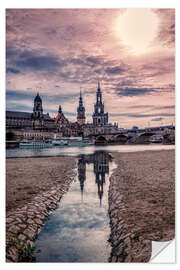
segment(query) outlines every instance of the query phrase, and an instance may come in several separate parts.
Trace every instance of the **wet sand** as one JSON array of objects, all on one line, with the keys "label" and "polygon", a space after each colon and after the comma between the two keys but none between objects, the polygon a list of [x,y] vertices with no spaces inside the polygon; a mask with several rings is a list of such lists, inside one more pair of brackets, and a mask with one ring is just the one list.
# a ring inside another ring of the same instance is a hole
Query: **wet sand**
[{"label": "wet sand", "polygon": [[34,261],[33,250],[33,243],[43,226],[48,217],[57,206],[62,197],[68,190],[70,185],[73,180],[76,173],[73,169],[75,168],[75,158],[56,157],[48,158],[21,158],[7,159],[6,162],[6,262],[25,262]]},{"label": "wet sand", "polygon": [[109,212],[111,224],[111,232],[110,241],[113,247],[110,261],[141,262],[149,261],[151,254],[151,241],[168,241],[174,238],[175,234],[175,155],[174,150],[163,150],[161,151],[151,151],[128,153],[112,153],[113,156],[118,166],[111,177],[111,180],[109,194]]},{"label": "wet sand", "polygon": [[32,201],[35,196],[45,191],[47,191],[56,185],[64,182],[69,172],[75,165],[75,159],[70,157],[45,157],[41,158],[8,158],[6,161],[6,209],[7,213],[12,210],[22,206],[28,202]]},{"label": "wet sand", "polygon": [[[174,150],[163,150],[161,151],[151,151],[127,153],[111,153],[118,166],[111,176],[109,191],[109,210],[111,233],[109,240],[112,246],[110,261],[115,262],[148,262],[151,256],[151,241],[167,241],[174,238],[175,216],[175,161]],[[28,261],[33,258],[23,257],[28,252],[24,252],[22,257],[19,253],[19,242],[21,245],[21,254],[22,256],[22,248],[27,251],[25,244],[33,245],[33,241],[37,236],[50,213],[57,207],[57,203],[68,189],[74,177],[73,171],[76,159],[69,157],[48,157],[43,158],[11,158],[6,160],[6,219],[7,261]]]}]

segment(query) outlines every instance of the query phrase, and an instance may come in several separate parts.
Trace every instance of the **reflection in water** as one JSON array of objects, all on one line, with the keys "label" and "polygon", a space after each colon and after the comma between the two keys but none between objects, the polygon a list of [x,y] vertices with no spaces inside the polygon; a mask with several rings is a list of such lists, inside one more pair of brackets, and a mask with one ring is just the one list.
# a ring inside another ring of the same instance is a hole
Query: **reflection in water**
[{"label": "reflection in water", "polygon": [[96,154],[88,155],[81,155],[78,160],[78,179],[80,183],[80,187],[82,196],[82,201],[83,199],[83,195],[84,183],[86,179],[86,163],[91,164],[91,162],[94,166],[95,183],[97,184],[98,190],[98,195],[100,202],[100,206],[101,204],[101,203],[103,195],[103,186],[105,183],[105,178],[106,174],[109,174],[109,161],[111,160],[110,156],[107,152],[103,151],[98,151],[94,153]]},{"label": "reflection in water", "polygon": [[83,197],[84,183],[86,179],[86,162],[84,157],[83,155],[80,159],[79,157],[78,164],[78,179],[80,183],[80,186],[82,199],[83,202]]},{"label": "reflection in water", "polygon": [[111,157],[106,151],[98,151],[93,154],[78,156],[77,169],[77,181],[73,182],[67,194],[63,198],[60,203],[60,207],[52,214],[50,219],[46,223],[43,229],[40,233],[36,242],[35,241],[36,250],[40,250],[40,253],[35,253],[37,262],[107,262],[111,251],[111,247],[108,241],[110,233],[108,210],[108,192],[109,180],[108,175],[112,174],[112,169],[115,168],[115,164],[111,161]]}]

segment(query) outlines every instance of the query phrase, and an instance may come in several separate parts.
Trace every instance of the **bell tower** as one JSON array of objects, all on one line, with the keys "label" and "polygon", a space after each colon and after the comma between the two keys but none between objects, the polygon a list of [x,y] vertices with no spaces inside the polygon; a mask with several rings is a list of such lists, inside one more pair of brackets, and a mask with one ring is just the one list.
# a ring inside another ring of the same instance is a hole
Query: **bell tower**
[{"label": "bell tower", "polygon": [[79,105],[77,109],[77,121],[79,125],[81,125],[85,124],[85,106],[84,108],[83,103],[82,94],[80,90]]},{"label": "bell tower", "polygon": [[35,118],[40,118],[44,115],[43,114],[42,100],[39,94],[38,92],[34,100],[33,115]]},{"label": "bell tower", "polygon": [[108,113],[104,113],[104,103],[102,101],[102,93],[100,87],[100,83],[98,80],[98,86],[96,96],[96,104],[94,106],[94,112],[92,118],[93,116],[93,125],[96,126],[104,126],[104,125],[108,124]]}]

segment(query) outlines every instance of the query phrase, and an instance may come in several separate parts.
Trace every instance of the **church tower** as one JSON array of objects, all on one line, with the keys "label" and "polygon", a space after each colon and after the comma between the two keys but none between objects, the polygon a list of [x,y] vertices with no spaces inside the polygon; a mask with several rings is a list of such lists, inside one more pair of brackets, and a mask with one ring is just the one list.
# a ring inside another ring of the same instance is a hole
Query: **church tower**
[{"label": "church tower", "polygon": [[39,95],[39,94],[38,92],[34,100],[33,115],[35,118],[40,118],[44,115],[43,114],[42,100],[41,97]]},{"label": "church tower", "polygon": [[96,96],[96,104],[94,106],[94,112],[92,118],[93,116],[93,125],[96,126],[103,126],[107,124],[108,124],[108,113],[104,113],[104,103],[102,101],[102,95],[100,87],[100,83],[98,81],[98,86]]},{"label": "church tower", "polygon": [[83,103],[81,91],[80,90],[79,105],[77,109],[77,121],[79,125],[81,125],[85,124],[85,106],[84,108]]}]

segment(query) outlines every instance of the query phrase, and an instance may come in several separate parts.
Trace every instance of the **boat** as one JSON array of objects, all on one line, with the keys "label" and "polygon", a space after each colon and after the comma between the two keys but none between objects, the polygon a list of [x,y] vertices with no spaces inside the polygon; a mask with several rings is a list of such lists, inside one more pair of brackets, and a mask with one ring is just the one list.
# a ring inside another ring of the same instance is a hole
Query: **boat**
[{"label": "boat", "polygon": [[150,140],[151,143],[162,143],[163,141],[163,136],[159,135],[153,135]]},{"label": "boat", "polygon": [[55,146],[64,146],[69,145],[68,141],[62,140],[52,140],[52,145]]},{"label": "boat", "polygon": [[48,143],[43,141],[32,141],[24,140],[20,142],[19,145],[20,148],[47,148],[52,147],[52,143]]},{"label": "boat", "polygon": [[58,140],[55,133],[54,135],[54,139],[52,141],[52,146],[65,146],[69,145],[68,141],[63,138],[59,139]]}]

